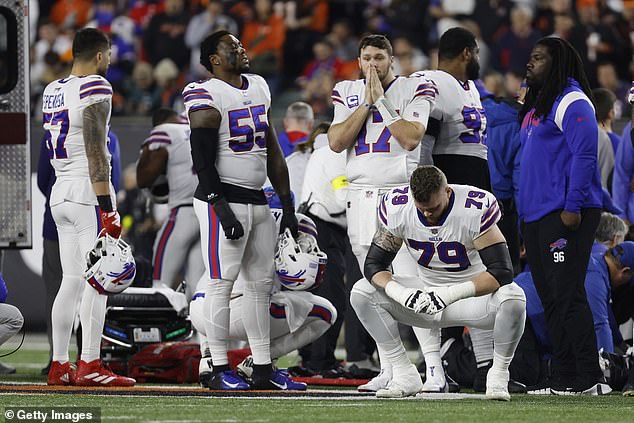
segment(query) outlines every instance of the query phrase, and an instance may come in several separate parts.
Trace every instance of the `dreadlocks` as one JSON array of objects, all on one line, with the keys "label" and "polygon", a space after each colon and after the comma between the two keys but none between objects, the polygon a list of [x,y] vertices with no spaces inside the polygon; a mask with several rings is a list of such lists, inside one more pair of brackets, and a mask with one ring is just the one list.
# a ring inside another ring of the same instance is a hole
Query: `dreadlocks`
[{"label": "dreadlocks", "polygon": [[522,122],[526,114],[533,108],[535,109],[534,115],[543,119],[549,114],[556,99],[561,95],[568,84],[568,79],[571,78],[577,81],[585,94],[593,101],[592,93],[583,66],[581,59],[578,53],[568,41],[557,37],[544,37],[537,41],[536,45],[541,45],[546,47],[552,59],[549,75],[545,79],[543,86],[538,90],[529,88],[526,94],[525,101],[519,115],[520,123]]}]

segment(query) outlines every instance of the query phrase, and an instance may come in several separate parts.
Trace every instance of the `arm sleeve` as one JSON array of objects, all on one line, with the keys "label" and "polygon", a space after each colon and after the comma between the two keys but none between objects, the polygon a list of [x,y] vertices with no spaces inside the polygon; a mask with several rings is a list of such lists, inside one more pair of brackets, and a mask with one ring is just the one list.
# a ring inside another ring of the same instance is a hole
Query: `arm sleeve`
[{"label": "arm sleeve", "polygon": [[569,186],[566,198],[564,209],[573,213],[579,213],[584,200],[589,192],[594,175],[597,170],[598,152],[598,126],[593,108],[587,100],[579,99],[570,103],[566,109],[560,126],[572,155],[570,166]]},{"label": "arm sleeve", "polygon": [[108,134],[109,141],[108,146],[109,151],[111,155],[111,181],[115,191],[115,193],[119,191],[120,187],[121,175],[121,169],[120,148],[118,138],[111,130]]},{"label": "arm sleeve", "polygon": [[194,128],[191,132],[190,139],[193,164],[198,176],[200,188],[205,196],[209,200],[213,200],[213,197],[218,197],[222,196],[222,187],[220,177],[215,165],[218,147],[218,128]]},{"label": "arm sleeve", "polygon": [[602,348],[606,351],[613,352],[612,334],[608,317],[608,303],[609,293],[607,292],[606,283],[600,273],[591,269],[586,275],[585,284],[588,302],[592,312],[597,341],[597,345],[598,349]]},{"label": "arm sleeve", "polygon": [[613,200],[615,205],[624,211],[619,217],[628,219],[631,223],[634,215],[628,208],[630,194],[630,181],[634,172],[634,148],[624,132],[624,136],[619,145],[615,157],[615,164],[613,176],[612,188]]}]

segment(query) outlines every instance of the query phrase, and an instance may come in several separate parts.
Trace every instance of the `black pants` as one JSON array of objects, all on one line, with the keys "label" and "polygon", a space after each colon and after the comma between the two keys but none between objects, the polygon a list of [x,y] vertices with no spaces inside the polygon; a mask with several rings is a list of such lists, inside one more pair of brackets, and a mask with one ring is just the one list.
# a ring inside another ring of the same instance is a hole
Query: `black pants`
[{"label": "black pants", "polygon": [[42,277],[44,281],[45,291],[46,297],[45,304],[46,320],[47,336],[50,348],[49,353],[49,359],[52,358],[52,327],[51,316],[53,303],[61,285],[62,277],[62,272],[58,241],[43,239],[42,271]]},{"label": "black pants", "polygon": [[348,243],[345,229],[324,221],[307,212],[307,215],[315,222],[318,233],[317,242],[319,247],[329,258],[321,285],[311,292],[314,294],[326,298],[331,302],[337,311],[338,316],[336,321],[327,332],[311,344],[306,346],[300,350],[305,366],[314,370],[326,370],[335,366],[337,362],[334,354],[337,342],[345,316],[348,295],[345,288],[344,279],[345,268],[344,253]]},{"label": "black pants", "polygon": [[506,240],[513,267],[514,275],[521,273],[520,252],[520,242],[518,220],[518,213],[516,208],[514,199],[510,199],[498,199],[499,203],[502,207],[503,215],[502,219],[498,222],[498,226]]},{"label": "black pants", "polygon": [[488,167],[487,160],[472,156],[445,154],[440,155],[433,155],[433,159],[434,165],[440,169],[445,173],[448,183],[453,184],[462,184],[471,185],[491,192],[491,188],[490,175]]},{"label": "black pants", "polygon": [[595,232],[600,216],[600,209],[583,209],[581,226],[573,232],[564,226],[560,218],[561,209],[553,212],[534,222],[527,223],[523,226],[523,230],[528,260],[536,289],[543,304],[548,332],[553,345],[552,375],[568,388],[575,382],[596,381],[601,375],[598,360],[597,344],[592,315],[588,303],[584,283]]}]

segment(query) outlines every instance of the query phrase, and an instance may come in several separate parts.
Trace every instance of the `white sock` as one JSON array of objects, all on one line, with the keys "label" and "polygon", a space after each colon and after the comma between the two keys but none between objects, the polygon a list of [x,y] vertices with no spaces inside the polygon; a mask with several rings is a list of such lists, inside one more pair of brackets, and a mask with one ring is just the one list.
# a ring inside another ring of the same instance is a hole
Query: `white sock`
[{"label": "white sock", "polygon": [[272,280],[262,280],[260,281],[245,281],[244,288],[242,310],[242,319],[252,354],[254,365],[265,365],[271,363],[270,339],[270,293],[272,285]]},{"label": "white sock", "polygon": [[507,372],[514,355],[516,348],[520,341],[524,328],[526,313],[525,300],[513,299],[502,302],[498,308],[495,320],[495,324],[493,332],[494,343],[493,370]]},{"label": "white sock", "polygon": [[413,330],[420,345],[421,351],[424,356],[428,375],[430,367],[442,368],[442,361],[440,353],[441,334],[439,328],[427,328],[413,327]]},{"label": "white sock", "polygon": [[233,282],[221,279],[214,279],[209,281],[206,289],[204,306],[205,316],[205,332],[212,360],[214,366],[221,366],[229,364],[228,356],[227,352],[228,348],[228,341],[230,310],[229,305]]},{"label": "white sock", "polygon": [[89,286],[84,288],[80,310],[80,320],[82,327],[82,344],[81,359],[85,362],[90,362],[100,358],[100,347],[105,319],[107,296],[99,294],[96,290]]},{"label": "white sock", "polygon": [[474,328],[470,326],[469,331],[476,362],[478,365],[482,365],[493,359],[493,330]]}]

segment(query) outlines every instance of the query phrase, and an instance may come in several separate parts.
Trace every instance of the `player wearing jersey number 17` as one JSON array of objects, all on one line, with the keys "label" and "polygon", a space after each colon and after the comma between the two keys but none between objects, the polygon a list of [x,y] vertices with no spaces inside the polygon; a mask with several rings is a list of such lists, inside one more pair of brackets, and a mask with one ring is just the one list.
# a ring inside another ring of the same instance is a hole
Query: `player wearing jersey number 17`
[{"label": "player wearing jersey number 17", "polygon": [[[77,32],[73,41],[73,65],[69,77],[51,82],[45,89],[43,95],[43,116],[46,141],[56,178],[50,197],[51,212],[57,226],[63,278],[52,308],[53,361],[48,376],[48,385],[114,386],[130,386],[135,383],[134,379],[118,376],[102,366],[99,359],[101,338],[106,310],[106,297],[87,285],[82,275],[86,268],[85,254],[95,245],[95,238],[106,234],[115,239],[120,235],[121,227],[110,179],[110,157],[106,147],[113,89],[104,77],[110,62],[110,42],[106,35],[97,29],[88,28]],[[82,328],[82,350],[76,376],[70,365],[68,347],[77,308],[80,301],[79,315]]]}]

